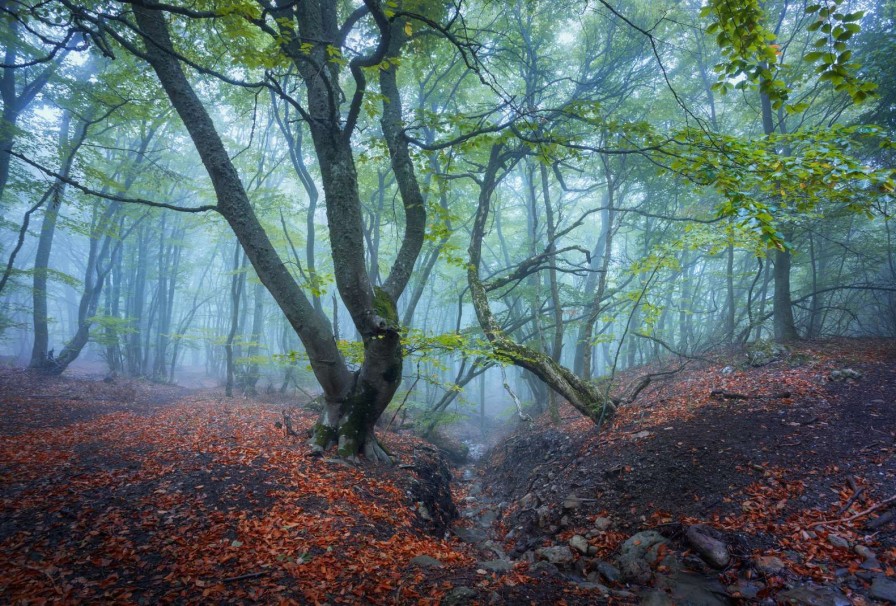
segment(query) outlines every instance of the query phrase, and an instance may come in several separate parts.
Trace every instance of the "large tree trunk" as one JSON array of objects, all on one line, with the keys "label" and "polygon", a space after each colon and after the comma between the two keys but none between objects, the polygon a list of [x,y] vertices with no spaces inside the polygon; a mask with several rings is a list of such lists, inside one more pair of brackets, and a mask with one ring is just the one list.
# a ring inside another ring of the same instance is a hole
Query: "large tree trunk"
[{"label": "large tree trunk", "polygon": [[[338,442],[340,455],[350,458],[362,453],[375,460],[389,459],[376,440],[372,428],[400,385],[402,365],[401,348],[395,302],[405,287],[423,242],[425,213],[402,130],[400,97],[391,95],[388,79],[381,82],[386,99],[382,123],[406,215],[405,235],[397,258],[383,287],[375,293],[365,268],[361,206],[351,143],[351,118],[344,127],[341,120],[339,66],[329,58],[330,41],[340,39],[335,6],[328,2],[302,2],[274,10],[284,36],[283,50],[292,55],[306,88],[308,121],[321,172],[337,289],[364,343],[364,359],[360,368],[351,373],[339,350],[326,317],[309,300],[275,250],[253,210],[244,187],[207,112],[190,85],[175,55],[162,12],[139,5],[133,6],[137,22],[146,39],[145,54],[186,127],[209,174],[217,196],[217,210],[228,221],[258,275],[303,342],[314,373],[324,392],[325,410],[311,440],[319,450]],[[352,72],[359,84],[358,94],[363,95],[361,66],[353,65]],[[404,24],[397,24],[391,36],[393,46],[399,44]],[[377,24],[382,32],[384,17],[377,12]],[[394,66],[381,72],[394,74]],[[361,105],[353,103],[350,115]]]}]

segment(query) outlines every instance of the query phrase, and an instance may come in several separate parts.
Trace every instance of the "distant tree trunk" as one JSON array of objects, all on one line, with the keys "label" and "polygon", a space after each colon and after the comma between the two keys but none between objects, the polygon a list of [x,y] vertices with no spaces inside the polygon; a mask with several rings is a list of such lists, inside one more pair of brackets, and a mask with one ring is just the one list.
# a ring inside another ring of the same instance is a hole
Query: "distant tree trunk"
[{"label": "distant tree trunk", "polygon": [[[775,340],[784,342],[796,340],[798,336],[794,321],[792,303],[790,277],[791,271],[791,254],[789,250],[776,249],[774,260],[774,285],[773,316],[774,336]],[[763,128],[766,135],[770,135],[776,132],[772,110],[771,100],[766,93],[760,92],[760,97]],[[782,229],[785,241],[789,242],[792,236],[791,231]],[[783,125],[779,124],[777,128],[784,132]]]},{"label": "distant tree trunk", "polygon": [[146,274],[148,263],[148,248],[149,230],[142,224],[137,230],[136,239],[136,247],[130,251],[130,270],[128,276],[127,291],[126,317],[129,323],[125,351],[128,374],[133,377],[144,375],[142,345],[142,328],[144,324],[144,302],[146,286]]},{"label": "distant tree trunk", "polygon": [[[564,332],[563,311],[556,265],[556,222],[550,194],[547,167],[542,163],[540,167],[540,174],[543,200],[545,207],[547,236],[550,244],[548,251],[551,255],[550,267],[548,271],[551,299],[553,310],[554,327],[551,351],[551,357],[558,365],[562,359]],[[552,421],[557,425],[560,421],[559,404],[556,393],[552,389],[550,393],[549,409]]]},{"label": "distant tree trunk", "polygon": [[[32,310],[34,337],[30,367],[35,368],[44,368],[49,364],[53,366],[49,359],[49,344],[47,291],[49,263],[59,210],[62,204],[65,188],[64,181],[57,179],[50,200],[43,217],[35,260],[33,277]],[[62,115],[59,136],[59,146],[61,162],[60,173],[64,179],[69,176],[74,159],[86,136],[87,123],[81,120],[75,128],[75,134],[71,134],[72,113],[66,109]]]},{"label": "distant tree trunk", "polygon": [[798,339],[798,335],[794,321],[790,283],[791,265],[791,255],[789,251],[776,249],[774,267],[774,297],[773,302],[774,322],[774,336],[776,341],[786,342]]},{"label": "distant tree trunk", "polygon": [[736,324],[735,317],[736,303],[734,285],[734,246],[733,242],[729,242],[726,251],[727,262],[726,267],[726,287],[727,297],[725,311],[725,340],[729,345],[734,343],[735,339],[735,328]]},{"label": "distant tree trunk", "polygon": [[84,288],[79,304],[77,320],[77,328],[73,337],[64,347],[48,370],[55,374],[62,374],[71,363],[75,361],[88,342],[91,329],[106,279],[114,261],[111,257],[117,256],[120,252],[120,241],[113,245],[109,229],[121,207],[121,203],[112,203],[93,225],[84,282]]},{"label": "distant tree trunk", "polygon": [[[106,360],[110,373],[115,374],[123,371],[119,332],[117,322],[120,316],[121,281],[123,277],[122,272],[122,255],[120,247],[118,253],[114,255],[110,272],[107,278],[105,311],[105,315],[109,319],[104,330],[104,339],[106,346]],[[123,218],[118,221],[117,231],[121,233],[124,222]]]},{"label": "distant tree trunk", "polygon": [[[577,369],[575,373],[584,380],[591,380],[593,371],[594,332],[607,290],[609,268],[612,252],[615,214],[615,203],[616,183],[607,169],[607,190],[604,200],[604,207],[601,211],[601,228],[592,258],[591,272],[586,281],[585,293],[587,297],[593,291],[589,305],[585,309],[585,318],[579,330],[576,357]],[[609,165],[605,162],[605,168]]]},{"label": "distant tree trunk", "polygon": [[261,344],[264,315],[264,286],[260,281],[255,283],[253,290],[253,312],[252,325],[247,354],[250,359],[247,369],[244,385],[245,391],[250,394],[257,394],[257,383],[260,377],[258,357],[261,351]]},{"label": "distant tree trunk", "polygon": [[226,361],[226,380],[225,395],[232,398],[233,392],[235,370],[233,345],[239,326],[240,301],[246,276],[245,268],[246,258],[238,242],[234,250],[231,285],[230,291],[231,297],[230,329],[225,343]]}]

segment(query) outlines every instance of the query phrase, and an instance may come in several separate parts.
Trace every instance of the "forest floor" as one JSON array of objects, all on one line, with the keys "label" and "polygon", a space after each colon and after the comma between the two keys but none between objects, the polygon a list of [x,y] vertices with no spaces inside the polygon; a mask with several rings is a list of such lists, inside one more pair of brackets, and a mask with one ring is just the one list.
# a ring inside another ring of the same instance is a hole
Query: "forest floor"
[{"label": "forest floor", "polygon": [[[193,390],[120,379],[113,382],[39,376],[16,369],[0,369],[0,603],[50,603],[549,604],[720,604],[737,603],[854,604],[895,603],[896,506],[896,342],[883,339],[800,344],[763,367],[751,368],[742,352],[719,353],[651,386],[600,431],[565,408],[560,426],[543,419],[517,427],[476,465],[455,470],[451,485],[461,518],[447,525],[452,506],[443,497],[445,469],[435,449],[407,433],[382,433],[398,464],[390,469],[312,457],[304,436],[317,417],[278,396],[224,398],[220,390]],[[286,408],[298,437],[276,427]]]}]

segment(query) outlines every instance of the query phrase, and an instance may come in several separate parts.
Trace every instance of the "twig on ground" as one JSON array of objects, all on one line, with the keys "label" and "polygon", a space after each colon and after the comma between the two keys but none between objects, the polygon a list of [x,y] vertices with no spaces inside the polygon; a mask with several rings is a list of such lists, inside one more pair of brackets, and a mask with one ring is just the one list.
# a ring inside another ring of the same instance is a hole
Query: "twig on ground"
[{"label": "twig on ground", "polygon": [[852,495],[840,509],[837,513],[838,516],[841,515],[848,510],[853,503],[861,496],[865,489],[864,487],[859,487],[854,478],[851,475],[848,480],[853,491]]},{"label": "twig on ground", "polygon": [[894,495],[865,510],[848,517],[822,521],[811,524],[811,526],[822,526],[853,521],[885,507],[896,501],[896,495]]},{"label": "twig on ground", "polygon": [[225,578],[220,581],[222,583],[227,583],[257,578],[267,575],[271,571],[266,570],[258,572],[249,573],[233,577]]},{"label": "twig on ground", "polygon": [[792,397],[791,392],[782,392],[774,394],[764,395],[766,394],[747,395],[734,392],[730,392],[723,390],[712,390],[709,396],[715,398],[739,400],[758,399],[783,399]]}]

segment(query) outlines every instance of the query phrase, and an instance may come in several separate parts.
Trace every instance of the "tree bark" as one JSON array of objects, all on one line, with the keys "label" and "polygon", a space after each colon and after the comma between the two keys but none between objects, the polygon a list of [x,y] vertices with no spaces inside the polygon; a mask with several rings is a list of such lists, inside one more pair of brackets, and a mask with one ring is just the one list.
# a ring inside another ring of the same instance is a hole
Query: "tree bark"
[{"label": "tree bark", "polygon": [[[350,372],[338,348],[325,315],[316,309],[290,274],[255,215],[243,185],[206,110],[189,83],[174,52],[162,12],[137,4],[133,10],[145,41],[146,56],[187,129],[211,178],[217,197],[217,209],[229,223],[259,277],[274,298],[305,346],[313,371],[324,392],[326,406],[311,441],[320,450],[338,442],[340,456],[353,457],[361,453],[376,461],[390,458],[376,441],[373,429],[401,382],[402,356],[395,302],[405,287],[424,238],[418,215],[426,210],[414,200],[413,183],[401,184],[402,179],[414,180],[413,172],[403,163],[400,134],[398,146],[385,115],[397,111],[396,120],[401,118],[400,97],[384,104],[384,130],[406,213],[406,229],[401,250],[383,289],[374,290],[366,273],[361,208],[351,140],[351,128],[343,127],[338,65],[329,59],[330,42],[340,39],[335,4],[322,1],[283,4],[273,11],[283,32],[283,48],[294,60],[305,86],[307,118],[322,178],[336,287],[364,343],[364,359],[358,371]],[[385,44],[389,33],[377,3],[369,2]],[[363,95],[358,69],[353,71],[359,86],[357,95]]]},{"label": "tree bark", "polygon": [[599,425],[614,409],[612,402],[593,385],[582,380],[571,371],[556,362],[549,356],[517,343],[507,337],[498,325],[492,313],[486,290],[479,275],[482,245],[490,209],[491,198],[499,181],[498,172],[511,157],[505,155],[500,145],[494,145],[491,151],[489,162],[482,180],[469,251],[469,262],[467,274],[473,305],[480,325],[495,355],[531,372],[564,397],[578,411]]}]

